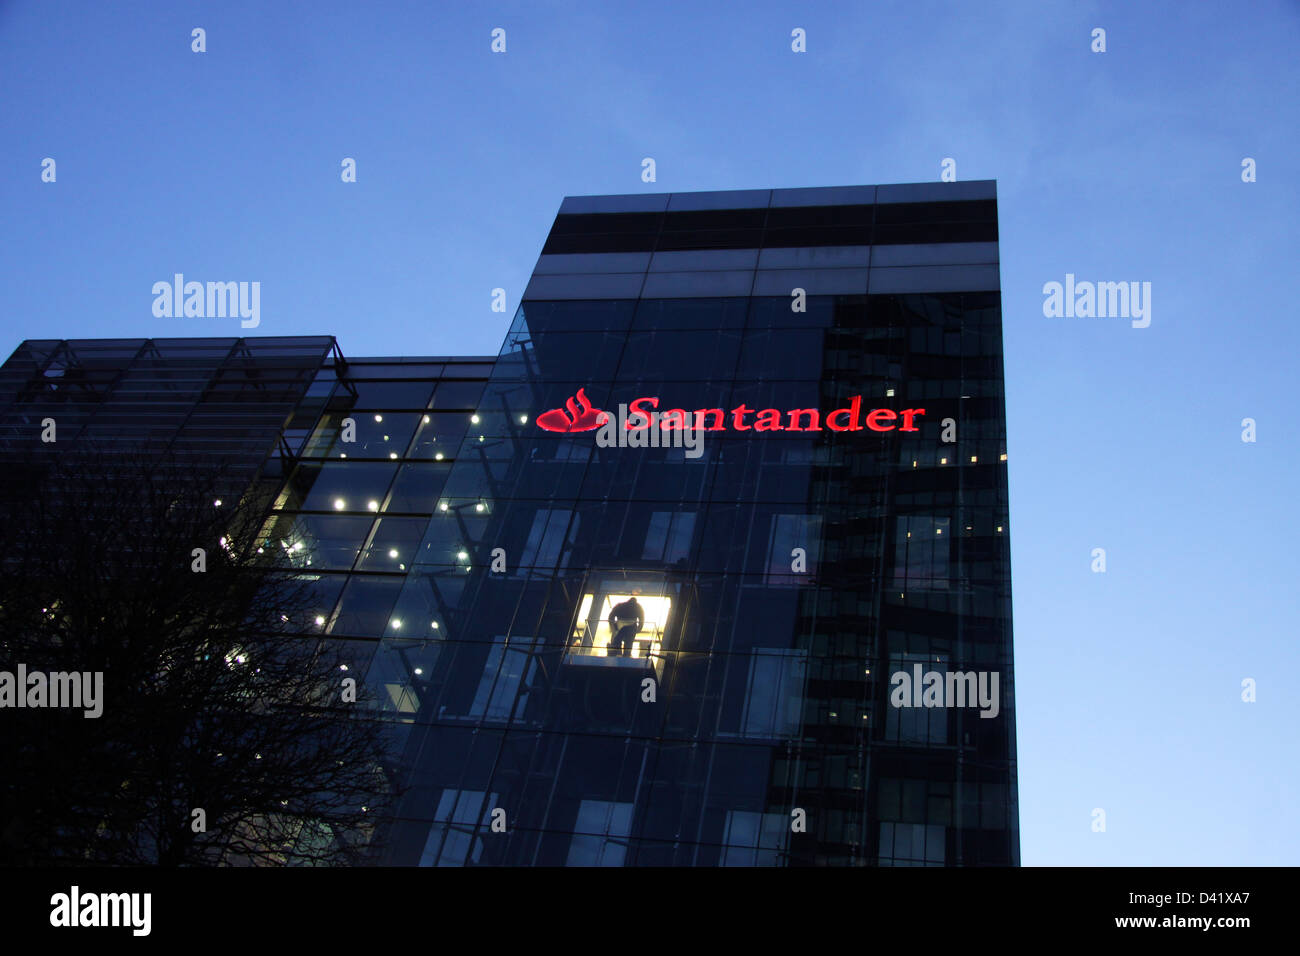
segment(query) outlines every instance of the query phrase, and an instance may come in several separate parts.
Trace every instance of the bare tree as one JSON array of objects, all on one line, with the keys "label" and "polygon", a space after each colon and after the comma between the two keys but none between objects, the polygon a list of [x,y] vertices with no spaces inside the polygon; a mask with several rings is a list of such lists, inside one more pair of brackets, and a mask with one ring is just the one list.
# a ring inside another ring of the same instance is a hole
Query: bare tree
[{"label": "bare tree", "polygon": [[271,865],[363,862],[396,796],[385,762],[384,728],[360,684],[351,696],[346,665],[317,625],[309,588],[284,551],[261,538],[266,499],[253,491],[236,501],[227,496],[248,483],[218,467],[162,455],[59,451],[6,470],[0,485],[0,670],[103,673],[102,716],[88,718],[81,709],[5,708],[0,711],[0,861],[10,864],[188,864]]}]

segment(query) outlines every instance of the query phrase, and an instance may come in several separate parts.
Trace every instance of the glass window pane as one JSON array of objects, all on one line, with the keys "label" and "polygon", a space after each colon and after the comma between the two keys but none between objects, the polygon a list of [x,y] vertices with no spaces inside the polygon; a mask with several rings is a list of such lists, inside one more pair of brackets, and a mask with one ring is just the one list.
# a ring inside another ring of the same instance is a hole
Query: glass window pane
[{"label": "glass window pane", "polygon": [[437,505],[438,498],[450,469],[450,464],[426,463],[408,463],[401,466],[393,486],[387,512],[410,512],[432,514]]},{"label": "glass window pane", "polygon": [[802,649],[756,649],[751,659],[748,692],[742,722],[745,735],[766,738],[786,736],[797,733],[801,723],[807,652]]},{"label": "glass window pane", "polygon": [[370,544],[366,547],[357,566],[358,570],[372,571],[405,572],[412,563],[428,522],[421,518],[384,518],[379,523]]},{"label": "glass window pane", "polygon": [[324,464],[304,463],[299,466],[280,506],[286,509],[297,507],[308,511],[377,512],[382,505],[397,468],[395,463],[373,463],[332,461]]},{"label": "glass window pane", "polygon": [[426,408],[434,389],[434,382],[417,380],[397,381],[386,381],[352,382],[358,393],[353,410],[418,409]]},{"label": "glass window pane", "polygon": [[488,824],[491,812],[497,803],[497,794],[478,791],[447,789],[442,793],[420,862],[420,866],[460,866],[479,860],[482,849],[481,839],[475,836],[476,826],[483,827]]},{"label": "glass window pane", "polygon": [[380,636],[400,633],[400,622],[390,627],[391,613],[401,588],[402,579],[396,578],[355,575],[350,580],[343,593],[337,618],[330,632],[335,635],[364,636]]},{"label": "glass window pane", "polygon": [[486,382],[473,381],[457,382],[440,381],[436,388],[432,407],[440,409],[475,409],[483,392]]},{"label": "glass window pane", "polygon": [[[816,572],[821,534],[821,515],[779,514],[772,516],[766,566],[766,584],[771,585],[796,585],[807,583]],[[803,555],[795,554],[796,548],[802,549]]]},{"label": "glass window pane", "polygon": [[630,832],[632,819],[632,804],[593,800],[583,800],[580,805],[566,866],[623,866],[626,851],[626,838]]},{"label": "glass window pane", "polygon": [[420,417],[419,426],[409,453],[408,458],[430,460],[453,460],[467,429],[472,426],[471,411],[452,412],[430,412]]},{"label": "glass window pane", "polygon": [[294,564],[302,568],[310,567],[316,570],[350,570],[374,522],[368,517],[333,515],[281,515],[264,547],[279,547],[288,551]]}]

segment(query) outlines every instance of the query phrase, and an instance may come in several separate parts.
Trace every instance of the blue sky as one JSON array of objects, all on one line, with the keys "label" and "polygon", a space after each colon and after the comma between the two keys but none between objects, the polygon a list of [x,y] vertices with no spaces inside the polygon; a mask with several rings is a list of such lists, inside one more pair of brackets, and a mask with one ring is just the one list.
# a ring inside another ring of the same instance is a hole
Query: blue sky
[{"label": "blue sky", "polygon": [[[260,335],[335,333],[345,354],[495,354],[563,195],[933,181],[951,156],[959,179],[998,179],[1009,436],[1022,855],[1028,865],[1298,865],[1300,857],[1297,682],[1300,678],[1297,530],[1296,268],[1300,177],[1300,5],[1266,0],[1249,5],[1165,3],[609,3],[79,2],[0,1],[0,353],[26,338],[240,335],[237,319],[154,318],[151,285],[172,275],[262,282]],[[1122,319],[1044,318],[1042,285],[1065,277],[1152,283],[1152,325],[1139,330]],[[507,289],[508,313],[489,311],[492,288]],[[507,30],[507,53],[489,52],[492,28]],[[340,182],[342,158],[357,159],[357,183]],[[640,182],[644,156],[656,158],[658,182]],[[191,53],[192,28],[207,30],[207,53]],[[806,29],[808,53],[790,52],[793,28]],[[1089,570],[1094,547],[1107,549],[1107,573]],[[1241,182],[1242,158],[1257,160],[1258,182]],[[57,182],[41,183],[42,158],[56,159]],[[1241,702],[1242,679],[1257,681],[1257,703]],[[1258,442],[1240,441],[1245,417],[1257,420]],[[1095,27],[1107,30],[1105,54],[1089,50]],[[1092,809],[1106,810],[1106,832],[1092,832]]]}]

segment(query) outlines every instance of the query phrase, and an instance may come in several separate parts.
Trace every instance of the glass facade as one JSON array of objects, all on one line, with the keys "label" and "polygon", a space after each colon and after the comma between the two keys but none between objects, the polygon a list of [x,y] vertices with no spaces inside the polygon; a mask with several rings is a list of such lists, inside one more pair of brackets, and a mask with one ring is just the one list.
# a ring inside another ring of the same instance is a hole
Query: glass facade
[{"label": "glass facade", "polygon": [[[411,785],[385,861],[398,864],[597,865],[909,865],[1018,863],[1006,469],[995,192],[983,184],[568,199],[560,211],[443,489],[379,654],[394,661],[411,645],[410,620],[441,625],[420,643],[421,672],[384,667],[394,714],[406,706],[405,768]],[[655,396],[659,409],[708,410],[702,453],[692,458],[680,447],[602,447],[592,432],[539,429],[536,418],[580,394],[601,411]],[[999,675],[996,706],[893,707],[891,678],[918,665],[947,684],[951,675]],[[925,410],[915,431],[829,428],[833,410],[853,407]],[[616,646],[610,612],[636,592],[644,618],[628,649]]]},{"label": "glass facade", "polygon": [[[569,198],[564,201],[497,358],[343,358],[331,339],[237,340],[255,352],[264,341],[317,349],[292,388],[261,400],[235,372],[226,407],[279,416],[263,451],[229,450],[256,464],[266,502],[265,546],[286,548],[320,595],[310,631],[346,642],[392,730],[394,764],[407,788],[375,862],[396,865],[1015,865],[1019,862],[1005,432],[995,186],[991,182]],[[31,429],[42,415],[29,393],[57,351],[86,343],[26,342],[4,367],[5,428]],[[697,424],[698,449],[672,443],[668,423],[649,447],[601,438],[635,433],[616,417],[620,406],[679,411],[678,431]],[[233,343],[175,339],[163,349],[208,348],[213,369],[193,376],[184,400],[201,405],[225,376]],[[115,381],[125,381],[149,343],[137,343]],[[141,402],[177,404],[154,384]],[[177,412],[174,434],[188,436],[193,418]],[[126,355],[130,342],[96,343]]]}]

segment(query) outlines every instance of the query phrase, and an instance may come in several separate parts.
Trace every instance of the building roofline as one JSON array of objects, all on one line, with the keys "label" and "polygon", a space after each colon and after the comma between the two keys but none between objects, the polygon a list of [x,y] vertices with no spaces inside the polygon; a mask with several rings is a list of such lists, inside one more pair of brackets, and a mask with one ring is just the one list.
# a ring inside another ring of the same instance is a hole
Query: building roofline
[{"label": "building roofline", "polygon": [[706,191],[564,196],[558,214],[687,211],[823,205],[862,205],[922,202],[997,200],[996,179],[952,182],[934,182],[869,185],[847,185],[770,189],[741,189]]},{"label": "building roofline", "polygon": [[345,358],[349,365],[360,364],[402,364],[467,363],[471,364],[488,363],[494,363],[499,359],[497,355],[485,356],[464,355],[446,356],[349,356]]}]

